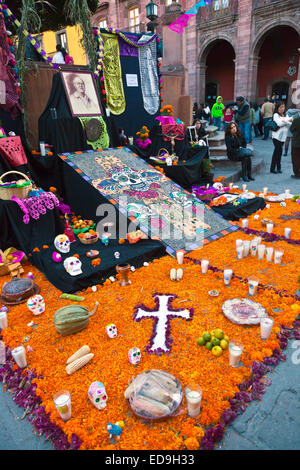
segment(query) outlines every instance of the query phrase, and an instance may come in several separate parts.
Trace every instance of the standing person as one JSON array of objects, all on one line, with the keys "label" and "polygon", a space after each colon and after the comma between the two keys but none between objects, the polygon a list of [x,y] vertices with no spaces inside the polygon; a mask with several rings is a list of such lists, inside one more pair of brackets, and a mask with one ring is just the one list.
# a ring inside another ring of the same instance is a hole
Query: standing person
[{"label": "standing person", "polygon": [[56,49],[57,52],[54,54],[53,59],[52,58],[53,63],[60,64],[65,64],[65,55],[67,54],[64,54],[62,46],[59,44],[57,44]]},{"label": "standing person", "polygon": [[261,114],[263,121],[263,127],[264,135],[263,140],[267,140],[269,136],[269,129],[267,128],[267,124],[271,121],[274,111],[275,107],[275,104],[269,100],[268,96],[267,98],[264,99],[264,103],[262,106],[261,110]]},{"label": "standing person", "polygon": [[238,107],[238,108],[235,112],[235,120],[237,123],[241,131],[245,138],[247,144],[248,144],[252,141],[251,130],[251,119],[250,106],[248,102],[246,101],[244,97],[240,96],[236,98],[236,103]]},{"label": "standing person", "polygon": [[254,114],[253,128],[255,137],[259,137],[260,134],[258,126],[259,126],[260,120],[260,109],[257,103],[253,103],[252,106],[252,107]]},{"label": "standing person", "polygon": [[[296,109],[295,105],[292,105],[291,108],[288,109],[287,113],[286,113],[288,117],[290,117],[294,119],[299,116],[300,116],[300,110]],[[286,137],[285,145],[284,156],[287,156],[288,151],[289,147],[289,143],[291,138],[292,138],[292,134],[290,130],[290,128],[288,128],[287,139]]]},{"label": "standing person", "polygon": [[210,125],[211,113],[210,107],[209,106],[207,102],[206,104],[205,102],[204,107],[203,109],[207,116],[207,124]]},{"label": "standing person", "polygon": [[270,173],[282,173],[281,168],[281,161],[283,146],[285,142],[287,137],[288,127],[289,123],[294,119],[286,117],[285,104],[282,102],[278,102],[276,105],[274,114],[273,119],[279,128],[277,131],[272,131],[272,137],[274,148],[270,169]]},{"label": "standing person", "polygon": [[225,140],[228,158],[232,161],[241,161],[242,169],[242,178],[244,182],[255,181],[251,174],[252,170],[252,166],[251,157],[253,153],[251,149],[247,148],[247,144],[245,139],[239,127],[235,122],[232,122],[227,125],[225,133]]},{"label": "standing person", "polygon": [[212,108],[211,112],[211,116],[213,119],[213,123],[218,129],[219,132],[221,129],[222,120],[223,114],[224,105],[223,102],[223,98],[220,96],[218,96],[215,103]]},{"label": "standing person", "polygon": [[194,102],[193,107],[193,116],[194,120],[198,111],[198,103],[196,102]]},{"label": "standing person", "polygon": [[290,177],[300,179],[300,113],[293,121],[291,125],[290,129],[292,136],[292,151],[291,149],[292,157],[292,162],[294,174]]},{"label": "standing person", "polygon": [[226,109],[223,109],[224,117],[224,131],[226,131],[226,128],[229,123],[233,121],[234,115],[234,108],[231,106],[227,106]]}]

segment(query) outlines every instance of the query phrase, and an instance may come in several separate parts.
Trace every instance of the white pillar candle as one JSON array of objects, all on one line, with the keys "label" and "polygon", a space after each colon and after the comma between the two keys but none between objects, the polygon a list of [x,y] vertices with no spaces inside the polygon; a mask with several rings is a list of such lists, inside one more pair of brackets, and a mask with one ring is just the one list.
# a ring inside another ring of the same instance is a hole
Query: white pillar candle
[{"label": "white pillar candle", "polygon": [[250,241],[248,240],[244,240],[243,245],[243,256],[246,257],[249,255],[250,247]]},{"label": "white pillar candle", "polygon": [[27,365],[25,346],[20,346],[18,347],[13,349],[12,351],[12,355],[15,361],[20,368],[25,368]]},{"label": "white pillar candle", "polygon": [[268,233],[272,233],[274,225],[270,223],[266,225],[267,231]]},{"label": "white pillar candle", "polygon": [[228,286],[230,285],[230,282],[232,278],[233,272],[233,270],[231,269],[225,269],[224,272],[224,284]]},{"label": "white pillar candle", "polygon": [[67,421],[71,418],[72,414],[71,407],[71,403],[70,392],[68,391],[60,391],[55,394],[53,398],[54,403],[63,421]]},{"label": "white pillar candle", "polygon": [[285,238],[288,238],[286,239],[290,238],[291,231],[292,229],[287,227],[285,228],[284,229]]},{"label": "white pillar candle", "polygon": [[283,255],[283,251],[281,250],[275,250],[274,257],[274,263],[277,264],[281,264],[282,257]]},{"label": "white pillar candle", "polygon": [[6,360],[6,350],[5,343],[2,341],[0,341],[0,363],[1,365],[5,364]]},{"label": "white pillar candle", "polygon": [[244,246],[243,244],[236,247],[236,248],[238,259],[242,259],[244,256]]},{"label": "white pillar candle", "polygon": [[267,261],[272,262],[274,248],[272,247],[266,247],[266,257]]},{"label": "white pillar candle", "polygon": [[271,333],[272,328],[273,326],[274,320],[268,317],[264,317],[260,319],[261,337],[264,340],[268,339]]},{"label": "white pillar candle", "polygon": [[259,244],[257,248],[258,258],[258,259],[262,260],[264,257],[266,246],[262,244]]},{"label": "white pillar candle", "polygon": [[206,274],[208,269],[209,264],[209,260],[204,259],[202,260],[201,261],[201,269],[203,274]]},{"label": "white pillar candle", "polygon": [[239,364],[243,349],[243,346],[239,343],[231,343],[233,342],[229,343],[229,362],[230,366],[235,367],[237,367]]},{"label": "white pillar candle", "polygon": [[246,191],[247,187],[247,185],[245,184],[242,185],[242,190],[245,191]]},{"label": "white pillar candle", "polygon": [[188,385],[185,390],[186,402],[187,400],[188,413],[190,417],[196,417],[200,414],[201,404],[202,394],[202,390],[200,386],[196,385]]},{"label": "white pillar candle", "polygon": [[248,226],[248,219],[242,219],[242,226],[243,228],[247,228]]},{"label": "white pillar candle", "polygon": [[254,241],[253,239],[250,243],[251,256],[256,256],[257,252],[258,241],[254,239]]},{"label": "white pillar candle", "polygon": [[0,312],[0,330],[4,329],[8,327],[7,315],[6,312],[2,311],[4,312]]},{"label": "white pillar candle", "polygon": [[266,195],[267,195],[268,191],[268,187],[264,187],[263,190],[263,194]]},{"label": "white pillar candle", "polygon": [[184,250],[177,250],[176,252],[176,256],[178,264],[181,265],[183,264],[184,260]]}]

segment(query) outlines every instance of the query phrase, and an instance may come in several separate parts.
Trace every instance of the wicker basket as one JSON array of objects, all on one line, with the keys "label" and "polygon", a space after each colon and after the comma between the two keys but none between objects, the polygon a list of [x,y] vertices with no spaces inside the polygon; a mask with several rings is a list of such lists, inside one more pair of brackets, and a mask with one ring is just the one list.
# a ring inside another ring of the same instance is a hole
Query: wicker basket
[{"label": "wicker basket", "polygon": [[5,275],[9,274],[8,266],[8,262],[2,250],[0,248],[0,254],[2,261],[0,264],[0,276],[5,276]]},{"label": "wicker basket", "polygon": [[17,171],[11,171],[4,173],[0,178],[0,199],[3,200],[10,200],[14,196],[20,199],[24,199],[27,198],[29,193],[32,189],[32,184],[31,184],[27,186],[18,188],[2,186],[2,184],[4,184],[3,178],[8,175],[11,174],[17,174],[22,176],[22,180],[26,179],[24,180],[30,181],[30,179],[24,174]]},{"label": "wicker basket", "polygon": [[99,234],[97,237],[88,239],[84,238],[80,238],[79,236],[79,239],[82,244],[89,245],[96,243],[99,239]]}]

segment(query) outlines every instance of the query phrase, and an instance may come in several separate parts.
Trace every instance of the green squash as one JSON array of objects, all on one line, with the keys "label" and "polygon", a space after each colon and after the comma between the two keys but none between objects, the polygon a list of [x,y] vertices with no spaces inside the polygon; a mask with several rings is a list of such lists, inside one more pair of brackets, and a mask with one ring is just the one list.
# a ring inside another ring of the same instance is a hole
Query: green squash
[{"label": "green squash", "polygon": [[67,335],[74,334],[82,330],[88,326],[89,322],[89,317],[93,315],[97,311],[99,303],[97,302],[93,312],[89,312],[87,308],[83,306],[79,305],[71,305],[63,307],[56,311],[53,317],[53,321],[56,329],[59,333],[63,335]]}]

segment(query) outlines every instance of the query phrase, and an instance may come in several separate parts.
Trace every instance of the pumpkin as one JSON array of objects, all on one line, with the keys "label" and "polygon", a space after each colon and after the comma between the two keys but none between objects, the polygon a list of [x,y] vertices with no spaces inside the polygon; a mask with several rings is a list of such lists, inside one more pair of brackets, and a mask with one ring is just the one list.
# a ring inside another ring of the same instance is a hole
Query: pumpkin
[{"label": "pumpkin", "polygon": [[67,335],[74,334],[82,330],[88,326],[89,322],[89,317],[93,315],[97,311],[99,303],[97,302],[93,312],[89,312],[87,308],[81,305],[71,305],[63,307],[56,311],[53,317],[53,321],[56,329],[59,333],[63,335]]}]

